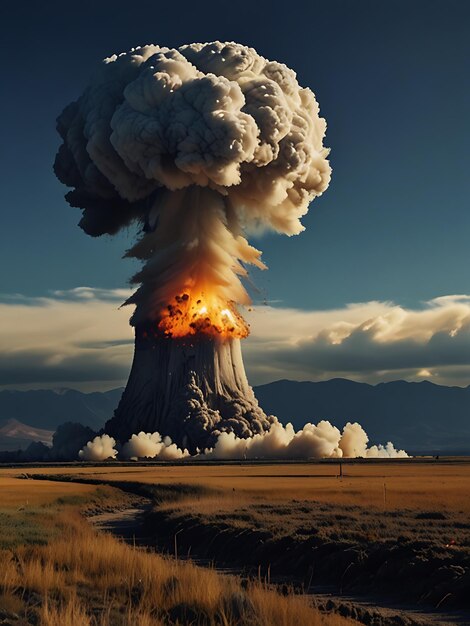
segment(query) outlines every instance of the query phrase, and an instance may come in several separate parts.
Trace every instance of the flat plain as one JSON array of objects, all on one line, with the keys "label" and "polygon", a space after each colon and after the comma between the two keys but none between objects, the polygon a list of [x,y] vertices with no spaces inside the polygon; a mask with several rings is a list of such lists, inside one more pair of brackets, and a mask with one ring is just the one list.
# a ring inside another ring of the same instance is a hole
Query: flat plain
[{"label": "flat plain", "polygon": [[[467,623],[470,582],[470,463],[460,459],[430,459],[386,462],[302,463],[159,464],[111,464],[0,469],[2,544],[10,568],[17,573],[14,586],[3,581],[3,594],[19,619],[33,609],[24,598],[34,597],[41,625],[60,623],[47,616],[52,610],[64,617],[74,609],[73,624],[326,624],[367,623],[382,624]],[[37,589],[18,575],[18,562],[50,563],[51,571],[61,571],[67,594],[52,587]],[[95,521],[108,519],[107,531],[128,511],[137,511],[134,547],[107,533]],[[80,558],[67,552],[65,538],[73,534],[75,545],[94,546],[95,553]],[[191,574],[195,584],[168,583]],[[120,577],[111,555],[125,565]],[[207,586],[218,586],[209,601],[206,590]],[[365,597],[369,598],[368,609],[358,602]],[[95,563],[95,569],[87,571],[86,562]],[[138,570],[140,566],[147,574],[143,579]],[[23,608],[14,604],[20,596]]]}]

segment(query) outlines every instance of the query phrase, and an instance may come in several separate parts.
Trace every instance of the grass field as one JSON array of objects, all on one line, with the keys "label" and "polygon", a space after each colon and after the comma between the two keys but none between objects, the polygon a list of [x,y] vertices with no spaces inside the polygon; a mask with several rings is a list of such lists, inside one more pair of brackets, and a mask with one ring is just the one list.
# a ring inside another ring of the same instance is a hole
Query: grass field
[{"label": "grass field", "polygon": [[0,525],[2,567],[0,571],[0,623],[16,625],[33,624],[48,626],[134,626],[199,624],[210,626],[252,625],[281,626],[308,624],[327,626],[344,626],[355,623],[338,615],[322,613],[312,607],[307,598],[289,593],[281,595],[262,582],[242,582],[237,577],[222,575],[213,570],[199,567],[190,562],[181,562],[123,543],[112,536],[95,531],[82,514],[90,510],[114,510],[127,507],[133,498],[121,490],[108,485],[91,485],[16,478],[18,470],[0,470],[0,491],[2,498]]},{"label": "grass field", "polygon": [[[470,608],[470,463],[442,460],[425,462],[410,461],[343,464],[343,476],[339,477],[339,465],[330,463],[124,466],[117,465],[60,467],[29,469],[30,474],[44,474],[57,478],[64,474],[75,480],[91,480],[118,486],[148,497],[155,508],[148,514],[145,533],[155,536],[155,546],[173,553],[176,540],[180,554],[188,553],[245,571],[260,572],[266,577],[292,580],[305,587],[328,584],[348,593],[379,593],[424,606],[449,610]],[[19,470],[3,470],[3,480],[10,480]]]},{"label": "grass field", "polygon": [[[368,507],[394,509],[408,508],[419,511],[433,509],[470,514],[470,463],[449,463],[442,461],[424,463],[405,461],[343,464],[343,479],[339,479],[339,465],[329,463],[251,465],[247,464],[227,465],[188,465],[130,466],[88,467],[84,466],[48,468],[28,469],[29,474],[65,474],[78,477],[91,476],[96,479],[107,481],[136,481],[149,484],[177,484],[200,485],[218,492],[215,499],[233,489],[237,492],[236,499],[243,496],[252,499],[281,502],[299,499],[330,504],[349,505],[363,504]],[[20,471],[16,469],[0,470],[0,477],[16,477]]]}]

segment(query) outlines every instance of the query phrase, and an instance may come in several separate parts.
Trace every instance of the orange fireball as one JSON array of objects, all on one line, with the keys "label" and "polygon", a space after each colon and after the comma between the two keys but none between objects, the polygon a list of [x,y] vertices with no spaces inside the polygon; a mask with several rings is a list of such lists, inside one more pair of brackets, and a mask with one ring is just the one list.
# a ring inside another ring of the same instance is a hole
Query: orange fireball
[{"label": "orange fireball", "polygon": [[249,335],[249,327],[237,310],[233,302],[223,302],[217,296],[200,293],[194,294],[186,292],[175,297],[161,312],[157,326],[158,330],[168,337],[185,337],[201,333],[215,337],[230,338],[243,338]]}]

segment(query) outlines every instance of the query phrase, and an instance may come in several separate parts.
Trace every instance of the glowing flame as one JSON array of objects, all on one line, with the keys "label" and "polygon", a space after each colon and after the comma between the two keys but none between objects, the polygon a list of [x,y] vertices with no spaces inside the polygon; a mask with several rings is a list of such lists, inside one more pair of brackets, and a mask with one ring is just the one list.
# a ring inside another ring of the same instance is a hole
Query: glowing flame
[{"label": "glowing flame", "polygon": [[227,337],[242,338],[248,336],[249,332],[248,326],[236,309],[234,304],[221,301],[217,296],[199,293],[195,295],[187,292],[175,297],[173,301],[164,308],[159,317],[158,330],[168,337],[182,337],[194,335],[201,333],[217,337]]}]

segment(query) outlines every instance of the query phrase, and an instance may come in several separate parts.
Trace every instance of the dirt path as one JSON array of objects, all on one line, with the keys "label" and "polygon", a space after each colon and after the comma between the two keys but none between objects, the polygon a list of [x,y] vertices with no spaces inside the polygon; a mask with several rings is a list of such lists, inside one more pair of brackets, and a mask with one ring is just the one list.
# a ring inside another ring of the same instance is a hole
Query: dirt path
[{"label": "dirt path", "polygon": [[139,531],[143,523],[146,514],[151,508],[151,503],[145,504],[141,503],[135,505],[127,508],[87,515],[88,521],[99,530],[111,533],[129,543],[133,542],[138,544],[145,545],[144,539]]}]

